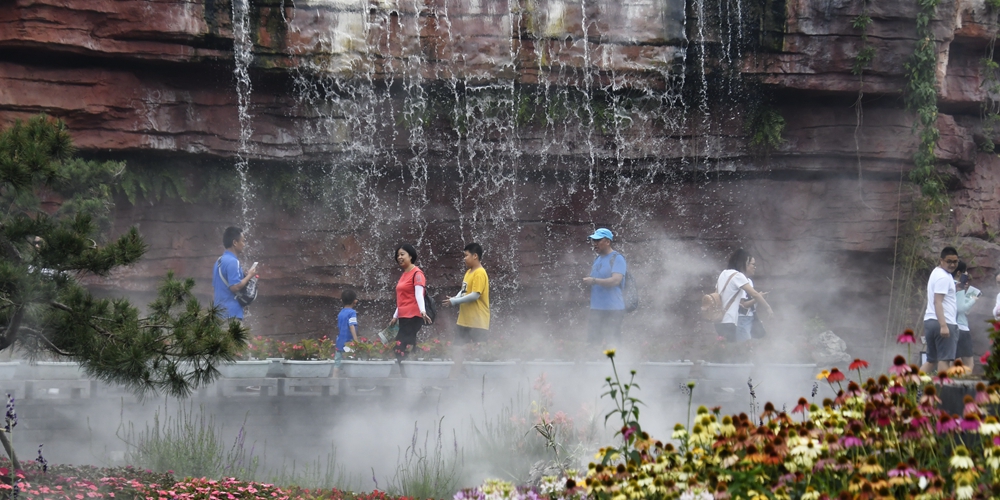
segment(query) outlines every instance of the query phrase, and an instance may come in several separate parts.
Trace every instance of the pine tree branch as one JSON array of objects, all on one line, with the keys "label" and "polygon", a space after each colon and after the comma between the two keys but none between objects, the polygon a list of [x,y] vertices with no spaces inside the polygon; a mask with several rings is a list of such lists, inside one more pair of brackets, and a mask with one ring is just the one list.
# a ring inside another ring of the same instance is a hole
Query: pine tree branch
[{"label": "pine tree branch", "polygon": [[[73,309],[65,305],[55,301],[51,301],[49,305],[57,309],[73,314],[77,313]],[[110,339],[115,337],[113,335],[103,328],[93,323],[89,323],[88,325],[101,334]]]},{"label": "pine tree branch", "polygon": [[62,356],[71,357],[75,356],[71,353],[61,349],[54,344],[47,338],[43,335],[41,331],[28,327],[21,327],[25,330],[32,333],[39,339],[48,346],[50,350]]},{"label": "pine tree branch", "polygon": [[10,322],[4,330],[4,334],[0,339],[0,352],[10,346],[16,341],[20,326],[22,320],[26,309],[22,306],[17,308]]}]

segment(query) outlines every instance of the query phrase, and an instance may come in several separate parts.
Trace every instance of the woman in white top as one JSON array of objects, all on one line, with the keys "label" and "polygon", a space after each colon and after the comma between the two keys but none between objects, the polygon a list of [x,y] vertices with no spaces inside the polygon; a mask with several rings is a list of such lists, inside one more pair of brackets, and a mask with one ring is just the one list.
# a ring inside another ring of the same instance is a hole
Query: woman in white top
[{"label": "woman in white top", "polygon": [[739,303],[739,299],[743,291],[756,302],[758,314],[763,312],[765,318],[769,318],[773,315],[773,311],[762,294],[755,290],[746,275],[748,266],[755,265],[755,260],[745,249],[738,249],[730,256],[727,268],[719,276],[716,289],[720,296],[721,302],[726,309],[721,323],[715,325],[717,333],[726,340],[732,342],[740,342],[748,340],[739,336],[737,327]]},{"label": "woman in white top", "polygon": [[[993,310],[993,315],[996,320],[1000,320],[1000,293],[998,293],[996,300],[995,306]],[[1000,287],[1000,272],[995,277],[996,284]]]}]

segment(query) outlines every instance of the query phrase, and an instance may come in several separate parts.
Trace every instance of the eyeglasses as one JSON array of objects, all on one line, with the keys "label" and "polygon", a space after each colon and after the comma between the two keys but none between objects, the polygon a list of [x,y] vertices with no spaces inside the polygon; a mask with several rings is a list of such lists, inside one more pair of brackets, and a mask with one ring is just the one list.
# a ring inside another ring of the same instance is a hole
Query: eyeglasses
[{"label": "eyeglasses", "polygon": [[951,260],[947,259],[946,258],[945,263],[950,264],[958,264],[959,262],[959,260]]}]

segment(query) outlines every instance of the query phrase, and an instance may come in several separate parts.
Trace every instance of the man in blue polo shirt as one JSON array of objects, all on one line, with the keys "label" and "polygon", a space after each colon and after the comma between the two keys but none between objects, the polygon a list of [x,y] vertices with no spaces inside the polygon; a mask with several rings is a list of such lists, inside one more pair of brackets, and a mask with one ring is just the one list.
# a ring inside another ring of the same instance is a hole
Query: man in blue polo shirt
[{"label": "man in blue polo shirt", "polygon": [[243,251],[246,245],[244,236],[241,228],[233,227],[226,227],[223,236],[223,243],[226,250],[213,266],[213,282],[214,296],[213,303],[220,308],[220,316],[224,318],[234,318],[242,321],[244,317],[242,307],[236,299],[236,293],[245,288],[256,271],[256,264],[244,273],[237,258]]},{"label": "man in blue polo shirt", "polygon": [[599,227],[589,238],[593,244],[597,256],[588,277],[583,278],[583,284],[591,287],[591,300],[588,336],[589,344],[603,344],[610,340],[620,340],[621,328],[625,313],[625,307],[621,285],[627,270],[626,259],[612,248],[613,233],[608,229]]}]

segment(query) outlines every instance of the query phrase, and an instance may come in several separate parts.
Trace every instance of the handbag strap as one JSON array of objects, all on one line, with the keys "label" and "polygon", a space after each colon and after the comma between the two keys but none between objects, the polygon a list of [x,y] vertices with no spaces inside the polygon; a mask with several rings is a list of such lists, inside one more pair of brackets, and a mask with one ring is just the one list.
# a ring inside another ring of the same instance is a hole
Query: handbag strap
[{"label": "handbag strap", "polygon": [[231,286],[225,278],[222,273],[221,268],[221,256],[217,261],[216,265],[217,271],[223,283],[225,284],[227,288]]},{"label": "handbag strap", "polygon": [[[723,309],[724,312],[728,311],[728,310],[739,295],[739,288],[737,291],[729,301]],[[737,275],[740,271],[734,271],[727,280],[720,292],[720,296],[724,292],[728,285],[735,276],[736,273]]]},{"label": "handbag strap", "polygon": [[[230,289],[231,286],[224,276],[221,269],[221,256],[217,261],[216,265],[219,276],[223,283],[226,285],[227,289]],[[231,294],[232,292],[235,298],[238,294],[237,292],[233,292],[230,290]]]}]

